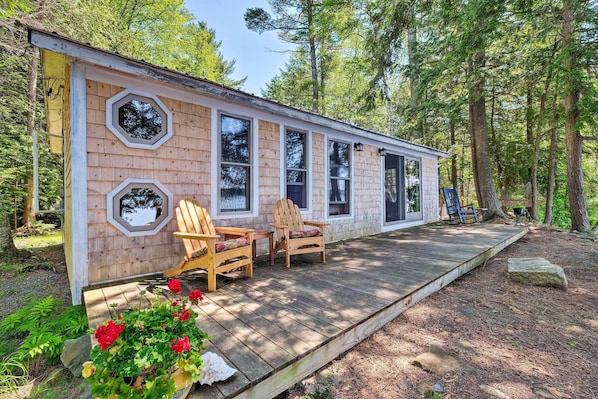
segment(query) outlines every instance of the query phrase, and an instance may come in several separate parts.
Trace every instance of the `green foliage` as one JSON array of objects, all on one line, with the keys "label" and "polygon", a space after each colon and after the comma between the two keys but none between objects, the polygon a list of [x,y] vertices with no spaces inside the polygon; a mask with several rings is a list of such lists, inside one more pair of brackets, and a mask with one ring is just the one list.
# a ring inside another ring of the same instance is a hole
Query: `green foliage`
[{"label": "green foliage", "polygon": [[[93,396],[107,397],[111,395],[125,398],[159,398],[171,396],[175,391],[173,376],[177,369],[182,369],[190,374],[191,381],[198,383],[203,363],[200,352],[204,347],[204,340],[209,339],[206,333],[198,329],[195,323],[197,315],[190,306],[203,299],[201,291],[192,291],[187,298],[178,296],[182,289],[178,280],[169,281],[169,288],[176,297],[163,298],[160,292],[156,292],[157,296],[153,297],[149,308],[142,307],[144,291],[137,307],[129,308],[117,317],[98,326],[94,334],[99,343],[90,352],[91,361],[84,364],[83,375],[92,386]],[[135,381],[134,386],[128,383]]]},{"label": "green foliage", "polygon": [[11,360],[24,363],[29,362],[36,358],[41,357],[45,358],[50,365],[58,361],[64,341],[78,337],[85,333],[87,329],[87,319],[84,307],[80,305],[67,308],[63,310],[62,301],[49,296],[42,299],[34,299],[29,304],[10,315],[0,322],[0,334],[4,337],[18,340],[20,342],[14,353],[0,353],[0,357],[8,355]]},{"label": "green foliage", "polygon": [[429,399],[442,399],[441,395],[436,392],[432,391],[430,388],[426,388],[424,391],[424,398]]},{"label": "green foliage", "polygon": [[27,129],[28,116],[33,116],[34,128],[40,132],[39,165],[40,209],[56,209],[60,203],[63,183],[62,170],[62,155],[50,154],[48,138],[45,134],[44,111],[42,92],[42,79],[38,79],[37,99],[35,104],[31,104],[28,97],[28,84],[34,75],[30,69],[31,48],[27,41],[27,25],[68,36],[79,41],[193,75],[236,87],[243,83],[244,79],[233,79],[234,61],[225,61],[219,51],[220,43],[216,41],[215,34],[205,23],[195,21],[192,15],[185,9],[183,0],[111,0],[107,1],[57,0],[38,2],[23,0],[11,0],[5,3],[0,15],[4,27],[0,32],[0,125],[0,211],[15,216],[11,224],[20,225],[23,204],[27,197],[25,182],[30,181],[33,171],[32,139]]},{"label": "green foliage", "polygon": [[63,242],[63,232],[54,230],[45,230],[54,225],[45,225],[41,222],[38,222],[41,226],[36,223],[34,226],[38,226],[45,233],[41,234],[30,235],[15,237],[14,241],[16,246],[21,249],[29,249],[29,250],[59,245]]},{"label": "green foliage", "polygon": [[0,396],[5,397],[3,396],[11,397],[10,393],[14,393],[15,389],[28,383],[28,372],[26,366],[22,363],[12,360],[5,361],[0,361]]},{"label": "green foliage", "polygon": [[326,399],[330,398],[330,393],[327,388],[325,391],[316,391],[315,393],[311,394],[304,395],[301,399]]}]

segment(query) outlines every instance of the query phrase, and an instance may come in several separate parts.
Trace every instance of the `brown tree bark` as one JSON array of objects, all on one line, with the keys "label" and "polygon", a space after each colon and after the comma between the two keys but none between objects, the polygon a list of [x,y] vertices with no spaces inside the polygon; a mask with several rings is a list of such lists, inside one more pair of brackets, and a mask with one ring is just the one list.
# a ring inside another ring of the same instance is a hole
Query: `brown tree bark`
[{"label": "brown tree bark", "polygon": [[576,73],[579,69],[576,55],[572,48],[573,24],[573,13],[570,0],[564,0],[562,9],[563,31],[562,35],[564,48],[568,50],[564,62],[566,76],[565,81],[566,86],[565,109],[566,117],[565,124],[567,171],[567,183],[571,222],[571,230],[586,231],[590,229],[584,186],[584,179],[582,165],[582,146],[583,140],[577,125],[580,111],[579,106],[580,93],[579,84]]},{"label": "brown tree bark", "polygon": [[315,38],[314,34],[312,30],[313,26],[313,0],[308,0],[306,5],[307,17],[307,24],[309,31],[309,47],[310,59],[312,82],[312,100],[313,98],[312,111],[317,113],[319,109],[319,93],[318,76],[319,78],[317,59]]},{"label": "brown tree bark", "polygon": [[[503,169],[502,160],[499,151],[494,151],[494,161],[497,173],[498,179],[500,198],[506,198],[507,196],[503,173]],[[495,91],[493,87],[492,93],[491,108],[490,127],[490,131],[493,142],[497,144],[498,140],[494,124],[495,114],[496,100]]]},{"label": "brown tree bark", "polygon": [[[37,88],[39,61],[39,49],[33,45],[30,63],[29,80],[28,95],[29,105],[29,109],[27,117],[27,131],[30,136],[32,136],[35,125],[35,111]],[[34,209],[34,179],[32,170],[28,170],[28,174],[26,180],[27,193],[24,200],[23,209],[23,225],[32,225],[36,220]]]},{"label": "brown tree bark", "polygon": [[544,118],[546,106],[546,102],[549,90],[551,78],[551,73],[546,78],[543,91],[540,98],[540,102],[536,133],[533,142],[533,157],[530,175],[531,189],[531,208],[530,215],[533,220],[538,220],[538,200],[539,196],[538,191],[538,169],[540,150],[540,146],[542,139],[542,129],[544,122]]},{"label": "brown tree bark", "polygon": [[413,71],[416,62],[414,56],[417,50],[417,30],[414,26],[408,29],[408,63],[413,68],[409,76],[410,98],[411,118],[417,118],[417,123],[416,128],[413,133],[413,139],[420,140],[424,138],[424,128],[421,119],[418,117],[419,101],[418,91],[419,83],[417,76]]},{"label": "brown tree bark", "polygon": [[548,167],[548,178],[546,195],[545,214],[543,223],[547,225],[552,225],[553,204],[556,174],[556,163],[557,143],[558,121],[560,116],[558,112],[557,104],[558,90],[558,86],[556,87],[553,99],[552,109],[554,110],[553,115],[553,126],[551,130],[550,148],[549,152]]},{"label": "brown tree bark", "polygon": [[[451,161],[450,176],[452,187],[459,189],[460,192],[462,192],[462,186],[460,190],[458,184],[458,174],[457,155],[453,153],[450,159]],[[450,122],[450,145],[453,149],[456,143],[455,132],[456,129],[454,118],[451,117]]]},{"label": "brown tree bark", "polygon": [[485,97],[484,93],[485,87],[485,80],[482,71],[485,61],[485,51],[480,51],[473,56],[469,63],[469,67],[470,78],[474,81],[470,81],[469,98],[469,112],[470,130],[472,146],[472,160],[474,180],[478,202],[480,207],[485,209],[483,213],[485,220],[496,216],[506,218],[501,208],[493,179],[493,174],[489,152]]},{"label": "brown tree bark", "polygon": [[18,251],[14,244],[11,227],[9,214],[0,210],[0,256],[6,254],[12,255],[17,253]]}]

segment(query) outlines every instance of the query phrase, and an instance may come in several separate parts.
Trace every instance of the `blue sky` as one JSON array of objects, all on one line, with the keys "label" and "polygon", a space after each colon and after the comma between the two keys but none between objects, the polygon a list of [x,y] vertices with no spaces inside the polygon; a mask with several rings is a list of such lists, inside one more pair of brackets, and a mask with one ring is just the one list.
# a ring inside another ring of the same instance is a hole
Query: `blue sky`
[{"label": "blue sky", "polygon": [[221,42],[220,51],[226,60],[236,59],[234,78],[248,77],[242,90],[259,96],[267,83],[283,68],[290,54],[283,51],[293,48],[290,45],[279,40],[275,32],[265,32],[261,34],[251,31],[246,28],[243,16],[247,8],[261,7],[270,13],[270,8],[267,0],[185,0],[185,6],[198,20],[206,22],[209,27],[215,30],[217,40]]}]

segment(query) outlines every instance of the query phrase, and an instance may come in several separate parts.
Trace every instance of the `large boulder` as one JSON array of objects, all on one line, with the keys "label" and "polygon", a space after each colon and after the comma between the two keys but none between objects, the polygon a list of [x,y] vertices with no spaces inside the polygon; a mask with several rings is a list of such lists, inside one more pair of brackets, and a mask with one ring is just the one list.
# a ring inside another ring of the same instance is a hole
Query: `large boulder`
[{"label": "large boulder", "polygon": [[74,376],[80,377],[82,372],[83,367],[82,366],[84,362],[90,360],[91,342],[91,338],[89,335],[85,335],[78,338],[65,341],[62,348],[62,352],[60,358],[64,366],[69,369]]},{"label": "large boulder", "polygon": [[515,281],[527,284],[539,286],[545,286],[558,287],[563,289],[567,289],[568,283],[564,272],[562,268],[549,262],[543,258],[535,257],[537,258],[508,258],[508,273],[510,278]]}]

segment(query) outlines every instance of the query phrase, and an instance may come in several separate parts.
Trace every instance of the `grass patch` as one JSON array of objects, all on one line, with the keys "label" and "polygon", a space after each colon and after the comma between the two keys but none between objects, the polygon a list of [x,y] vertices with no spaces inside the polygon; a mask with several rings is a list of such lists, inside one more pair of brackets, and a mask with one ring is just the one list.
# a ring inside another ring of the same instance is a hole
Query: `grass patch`
[{"label": "grass patch", "polygon": [[41,235],[34,235],[19,237],[15,237],[14,240],[15,246],[19,249],[25,249],[32,250],[51,246],[63,244],[63,231],[53,231],[49,233]]}]

